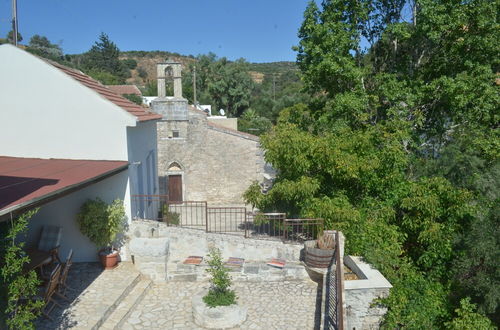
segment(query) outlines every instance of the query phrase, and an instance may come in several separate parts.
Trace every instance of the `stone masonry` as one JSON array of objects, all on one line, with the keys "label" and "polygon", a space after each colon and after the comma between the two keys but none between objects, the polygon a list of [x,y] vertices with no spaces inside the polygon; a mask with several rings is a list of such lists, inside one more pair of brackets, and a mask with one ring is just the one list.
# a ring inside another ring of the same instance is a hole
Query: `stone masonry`
[{"label": "stone masonry", "polygon": [[[207,114],[188,105],[186,100],[181,97],[182,90],[175,87],[180,84],[180,63],[158,63],[158,89],[159,97],[151,102],[152,111],[162,114],[163,120],[157,124],[158,153],[158,171],[160,186],[160,194],[168,195],[168,180],[171,175],[181,176],[182,184],[182,201],[206,201],[212,206],[244,206],[242,195],[252,182],[257,181],[265,187],[269,185],[275,174],[273,169],[265,161],[258,137],[216,124],[207,119]],[[174,97],[166,97],[164,88],[170,67],[174,81]]]}]

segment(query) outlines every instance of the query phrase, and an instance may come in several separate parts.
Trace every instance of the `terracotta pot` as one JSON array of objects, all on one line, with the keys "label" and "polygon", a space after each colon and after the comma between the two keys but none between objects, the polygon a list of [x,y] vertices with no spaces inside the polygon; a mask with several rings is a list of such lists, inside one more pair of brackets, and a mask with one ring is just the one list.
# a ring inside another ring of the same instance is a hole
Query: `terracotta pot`
[{"label": "terracotta pot", "polygon": [[104,249],[99,251],[99,257],[101,262],[103,266],[106,270],[115,268],[118,264],[118,259],[119,255],[118,251],[114,250],[112,254],[106,254]]}]

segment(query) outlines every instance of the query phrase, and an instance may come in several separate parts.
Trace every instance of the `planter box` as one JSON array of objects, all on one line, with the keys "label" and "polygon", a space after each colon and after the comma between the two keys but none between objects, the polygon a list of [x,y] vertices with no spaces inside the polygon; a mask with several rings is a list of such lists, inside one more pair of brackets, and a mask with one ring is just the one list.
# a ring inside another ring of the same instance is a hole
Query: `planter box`
[{"label": "planter box", "polygon": [[193,297],[192,302],[193,317],[196,324],[202,327],[212,329],[223,329],[232,328],[242,324],[247,319],[247,308],[238,305],[220,306],[212,308],[206,305],[202,298],[207,294],[207,290]]}]

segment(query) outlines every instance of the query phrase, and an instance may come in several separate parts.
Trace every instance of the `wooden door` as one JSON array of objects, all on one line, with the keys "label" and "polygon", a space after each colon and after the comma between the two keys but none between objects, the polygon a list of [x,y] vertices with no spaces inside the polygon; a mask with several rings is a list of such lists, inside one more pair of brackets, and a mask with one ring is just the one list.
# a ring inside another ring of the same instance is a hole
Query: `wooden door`
[{"label": "wooden door", "polygon": [[170,202],[180,202],[183,200],[182,195],[182,175],[169,175],[168,178],[168,197]]}]

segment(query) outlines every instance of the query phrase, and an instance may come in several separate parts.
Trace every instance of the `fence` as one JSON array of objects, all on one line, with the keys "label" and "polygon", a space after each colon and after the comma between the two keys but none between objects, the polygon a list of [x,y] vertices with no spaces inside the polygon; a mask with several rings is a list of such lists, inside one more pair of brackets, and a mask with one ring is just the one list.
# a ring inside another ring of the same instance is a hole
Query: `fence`
[{"label": "fence", "polygon": [[246,207],[208,207],[207,201],[169,201],[167,195],[132,195],[134,218],[139,219],[155,220],[164,222],[168,225],[202,229],[208,232],[242,235],[247,238],[262,239],[270,239],[301,243],[306,240],[316,239],[319,232],[323,231],[323,219],[287,219],[285,213],[257,213],[247,212]]},{"label": "fence", "polygon": [[325,287],[326,291],[325,300],[325,310],[324,329],[344,330],[344,310],[343,306],[344,296],[344,288],[343,257],[343,235],[337,231],[335,235],[335,252],[334,259],[327,272],[326,277],[326,283]]}]

